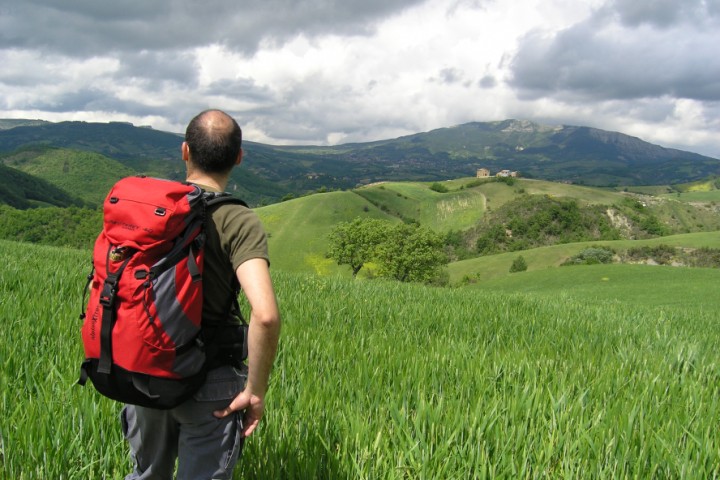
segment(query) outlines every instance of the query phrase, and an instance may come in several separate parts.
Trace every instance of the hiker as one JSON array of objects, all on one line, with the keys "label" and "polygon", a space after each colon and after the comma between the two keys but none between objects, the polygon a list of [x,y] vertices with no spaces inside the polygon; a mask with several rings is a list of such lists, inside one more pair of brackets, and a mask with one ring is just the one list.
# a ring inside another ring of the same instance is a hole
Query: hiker
[{"label": "hiker", "polygon": [[[236,290],[233,277],[237,278],[250,307],[249,332],[247,338],[247,366],[222,361],[222,355],[208,372],[206,382],[190,399],[171,409],[158,409],[128,404],[122,409],[121,420],[124,435],[129,443],[134,470],[125,480],[154,479],[172,479],[177,458],[177,476],[178,480],[229,479],[242,450],[244,439],[254,431],[262,418],[270,370],[275,358],[280,329],[280,316],[270,276],[266,237],[258,218],[252,211],[239,205],[223,204],[211,210],[207,235],[205,263],[202,277],[204,286],[202,318],[203,332],[208,341],[223,342],[234,325],[227,325],[228,309]],[[199,114],[189,123],[181,150],[187,171],[186,180],[208,191],[225,191],[231,170],[242,161],[241,129],[233,118],[220,110],[208,110]]]}]

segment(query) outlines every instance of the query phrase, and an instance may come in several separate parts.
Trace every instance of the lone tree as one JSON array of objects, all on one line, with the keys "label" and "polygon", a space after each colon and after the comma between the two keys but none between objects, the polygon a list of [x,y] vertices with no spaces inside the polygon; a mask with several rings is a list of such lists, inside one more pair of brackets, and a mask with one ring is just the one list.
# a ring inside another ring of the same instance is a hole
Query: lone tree
[{"label": "lone tree", "polygon": [[444,251],[444,237],[424,227],[408,224],[392,224],[382,220],[363,218],[357,218],[351,222],[344,222],[337,225],[330,235],[330,245],[328,256],[341,265],[345,264],[350,266],[354,277],[370,261],[377,262],[379,276],[407,282],[430,282],[439,278],[443,266],[447,264],[447,256]]},{"label": "lone tree", "polygon": [[330,235],[330,245],[328,256],[340,265],[346,264],[351,267],[353,277],[355,277],[365,264],[374,259],[377,247],[382,241],[390,227],[389,223],[382,220],[358,217],[351,222],[343,222],[337,225]]},{"label": "lone tree", "polygon": [[387,277],[406,282],[419,282],[428,283],[439,277],[442,267],[446,265],[448,261],[447,256],[444,251],[444,237],[426,228],[416,225],[402,224],[393,227],[377,250],[380,276]]}]

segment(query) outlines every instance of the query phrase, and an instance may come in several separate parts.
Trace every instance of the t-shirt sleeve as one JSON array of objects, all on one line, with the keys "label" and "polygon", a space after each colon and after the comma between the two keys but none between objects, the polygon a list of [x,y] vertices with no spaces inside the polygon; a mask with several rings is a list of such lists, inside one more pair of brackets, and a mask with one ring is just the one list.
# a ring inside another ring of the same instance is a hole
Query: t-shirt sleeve
[{"label": "t-shirt sleeve", "polygon": [[257,215],[250,209],[236,205],[226,205],[220,207],[218,212],[220,219],[219,225],[220,240],[223,248],[226,252],[234,270],[247,260],[258,258],[263,258],[269,263],[269,258],[266,233]]}]

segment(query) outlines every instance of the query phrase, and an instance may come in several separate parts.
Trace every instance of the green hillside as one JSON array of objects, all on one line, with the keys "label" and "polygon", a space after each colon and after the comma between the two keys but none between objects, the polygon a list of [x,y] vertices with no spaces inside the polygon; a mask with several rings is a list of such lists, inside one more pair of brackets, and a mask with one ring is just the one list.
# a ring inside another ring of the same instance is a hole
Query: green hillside
[{"label": "green hillside", "polygon": [[676,235],[643,240],[628,240],[585,242],[549,246],[516,252],[512,252],[475,258],[456,262],[449,265],[450,281],[454,284],[465,279],[469,279],[481,286],[488,282],[509,277],[518,278],[518,273],[510,274],[509,269],[514,259],[521,254],[526,261],[529,272],[551,269],[562,275],[566,274],[566,270],[571,270],[578,267],[565,267],[560,271],[556,270],[564,261],[588,247],[595,245],[601,245],[610,247],[616,250],[622,250],[643,245],[666,245],[694,249],[706,247],[711,248],[720,248],[720,231]]},{"label": "green hillside", "polygon": [[384,219],[395,221],[394,219],[353,192],[332,192],[321,194],[317,194],[255,209],[269,235],[269,247],[272,266],[283,270],[312,272],[325,275],[345,271],[325,257],[327,250],[329,233],[337,223],[351,220],[359,216]]},{"label": "green hillside", "polygon": [[4,204],[17,209],[23,209],[46,206],[56,206],[60,207],[77,206],[82,203],[78,198],[73,196],[47,181],[10,167],[6,166],[0,162],[0,206]]},{"label": "green hillside", "polygon": [[[483,216],[485,209],[486,197],[479,188],[449,191],[445,193],[440,193],[432,190],[429,183],[403,182],[383,182],[354,190],[354,192],[385,212],[404,220],[411,220],[440,232],[445,232],[451,230],[464,230],[477,223]],[[443,182],[449,188],[453,188],[454,184],[449,182]]]},{"label": "green hillside", "polygon": [[101,204],[113,184],[121,178],[136,174],[134,170],[115,160],[93,152],[54,148],[26,149],[5,155],[0,159],[4,164],[18,169],[28,174],[44,180],[84,201],[88,204],[97,206]]}]

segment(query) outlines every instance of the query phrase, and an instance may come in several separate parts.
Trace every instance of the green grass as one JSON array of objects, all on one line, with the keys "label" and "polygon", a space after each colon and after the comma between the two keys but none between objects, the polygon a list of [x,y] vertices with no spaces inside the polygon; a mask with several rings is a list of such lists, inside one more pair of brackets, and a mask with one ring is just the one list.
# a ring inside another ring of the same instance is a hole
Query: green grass
[{"label": "green grass", "polygon": [[572,266],[527,272],[519,272],[500,278],[481,283],[478,288],[488,292],[521,293],[545,296],[555,296],[602,305],[613,303],[640,305],[648,307],[682,307],[689,306],[711,312],[720,310],[720,296],[708,295],[707,285],[720,284],[720,270],[707,268],[670,267],[642,265],[592,265],[590,266]]},{"label": "green grass", "polygon": [[708,191],[693,191],[681,193],[665,194],[661,196],[664,198],[677,199],[678,201],[685,202],[701,202],[705,203],[716,202],[720,202],[720,190],[712,190]]},{"label": "green grass", "polygon": [[555,197],[564,197],[573,198],[583,203],[590,204],[596,204],[611,205],[620,201],[623,197],[619,194],[599,188],[595,188],[561,183],[526,179],[518,179],[514,187],[517,189],[522,187],[528,194],[543,194]]},{"label": "green grass", "polygon": [[[593,478],[668,478],[703,479],[720,477],[720,412],[717,314],[690,301],[678,307],[636,301],[630,294],[602,305],[589,301],[594,286],[577,295],[557,294],[558,285],[547,285],[527,294],[505,293],[500,284],[492,290],[430,288],[377,281],[356,281],[273,271],[284,325],[263,423],[248,441],[235,478],[276,479],[336,478],[340,479]],[[92,388],[74,386],[82,353],[79,340],[80,299],[89,253],[0,241],[0,320],[5,338],[0,344],[0,478],[25,479],[121,478],[130,468],[117,418],[120,406],[99,396]],[[689,299],[716,296],[714,277],[683,277],[677,290],[698,289]],[[579,284],[596,273],[592,268],[567,267],[567,274]],[[623,273],[627,287],[648,281],[631,268]]]}]

